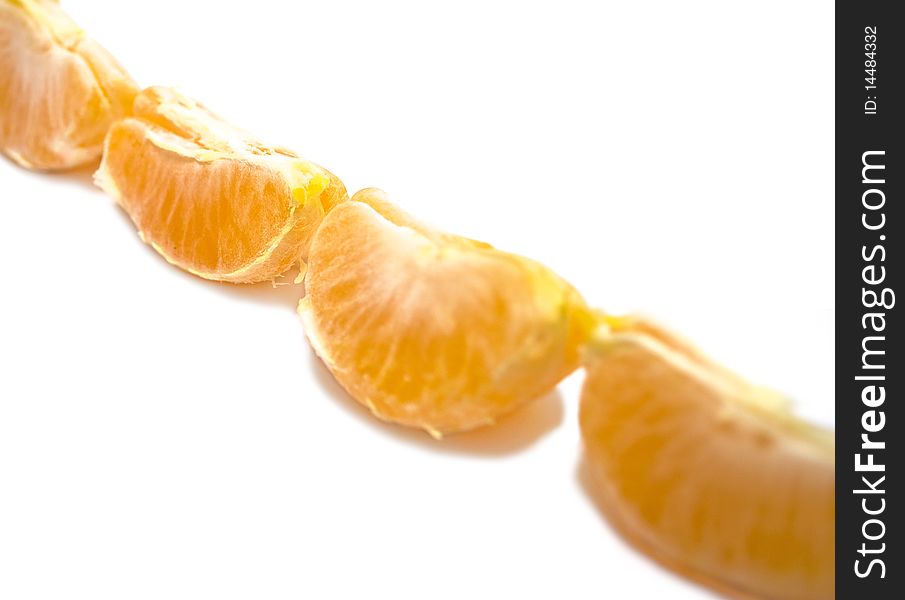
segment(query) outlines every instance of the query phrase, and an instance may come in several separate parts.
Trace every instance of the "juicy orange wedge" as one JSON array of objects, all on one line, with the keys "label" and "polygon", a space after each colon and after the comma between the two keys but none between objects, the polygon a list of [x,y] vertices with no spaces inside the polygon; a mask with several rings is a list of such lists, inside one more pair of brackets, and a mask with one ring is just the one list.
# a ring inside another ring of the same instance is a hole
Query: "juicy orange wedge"
[{"label": "juicy orange wedge", "polygon": [[370,189],[361,191],[326,216],[312,243],[306,279],[306,295],[299,307],[307,335],[316,351],[343,387],[379,418],[426,430],[436,436],[488,425],[525,402],[545,394],[580,364],[579,349],[594,323],[581,297],[572,287],[540,263],[495,249],[487,244],[436,231],[421,224],[391,205],[382,191]]},{"label": "juicy orange wedge", "polygon": [[104,136],[112,122],[128,112],[137,89],[132,79],[106,51],[91,39],[51,0],[0,0],[0,151],[25,168],[44,170],[66,169],[97,161],[101,154]]},{"label": "juicy orange wedge", "polygon": [[285,149],[269,147],[207,110],[203,105],[168,88],[154,87],[142,91],[135,99],[132,116],[114,123],[107,136],[102,164],[95,177],[96,183],[118,201],[136,225],[142,238],[172,264],[206,279],[235,282],[270,281],[304,259],[310,239],[325,213],[347,198],[343,183],[331,173]]},{"label": "juicy orange wedge", "polygon": [[793,600],[834,598],[835,498],[834,434],[807,424],[793,416],[782,398],[746,382],[714,363],[680,339],[654,326],[615,320],[616,327],[600,332],[588,347],[587,376],[581,399],[580,422],[595,492],[609,518],[630,541],[666,565],[721,590],[743,597]]}]

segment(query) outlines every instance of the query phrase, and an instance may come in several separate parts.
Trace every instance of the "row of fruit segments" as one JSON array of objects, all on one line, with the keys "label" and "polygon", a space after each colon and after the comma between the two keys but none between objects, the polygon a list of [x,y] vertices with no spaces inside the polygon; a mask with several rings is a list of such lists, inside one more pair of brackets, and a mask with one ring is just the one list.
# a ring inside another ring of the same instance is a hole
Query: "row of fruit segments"
[{"label": "row of fruit segments", "polygon": [[581,432],[604,512],[616,529],[641,550],[668,567],[731,596],[786,599],[834,598],[834,435],[796,419],[781,396],[748,383],[705,357],[689,343],[642,318],[610,316],[590,308],[574,288],[540,263],[424,225],[396,207],[381,190],[365,189],[349,198],[339,178],[287,149],[269,147],[170,88],[140,89],[126,71],[51,0],[0,0],[0,146],[5,155],[25,168],[48,172],[101,162],[94,181],[130,215],[142,238],[171,263],[205,279],[241,283],[273,280],[298,263],[307,269],[299,310],[311,345],[344,389],[380,419],[425,430],[436,437],[490,425],[525,402],[543,395],[582,364],[587,369],[580,410]]}]

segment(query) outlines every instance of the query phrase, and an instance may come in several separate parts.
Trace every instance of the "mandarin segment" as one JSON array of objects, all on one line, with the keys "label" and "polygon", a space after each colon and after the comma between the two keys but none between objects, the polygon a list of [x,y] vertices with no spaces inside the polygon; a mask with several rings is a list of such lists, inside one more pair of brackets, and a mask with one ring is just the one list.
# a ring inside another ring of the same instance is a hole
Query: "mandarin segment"
[{"label": "mandarin segment", "polygon": [[589,346],[587,376],[581,398],[580,423],[595,491],[608,517],[629,540],[671,568],[735,595],[786,600],[826,599],[834,597],[835,494],[834,435],[798,420],[783,404],[712,363],[683,340],[659,328],[635,321],[633,327],[600,332]]},{"label": "mandarin segment", "polygon": [[314,349],[345,389],[381,419],[424,429],[437,436],[490,424],[525,402],[545,394],[579,365],[579,349],[592,327],[593,319],[577,291],[540,263],[495,249],[489,245],[433,230],[394,207],[379,190],[364,190],[326,216],[312,243],[306,278],[306,294],[299,309]]},{"label": "mandarin segment", "polygon": [[0,150],[23,167],[39,170],[62,170],[97,161],[101,154],[105,134],[113,121],[128,113],[138,88],[132,79],[110,54],[90,38],[52,0],[0,0]]},{"label": "mandarin segment", "polygon": [[304,259],[310,239],[325,213],[347,198],[344,185],[333,174],[285,149],[268,146],[214,114],[199,103],[169,88],[153,87],[139,93],[134,104],[134,115],[115,123],[107,136],[103,161],[95,179],[99,186],[113,196],[130,216],[144,239],[171,263],[206,279],[236,282],[270,281]]}]

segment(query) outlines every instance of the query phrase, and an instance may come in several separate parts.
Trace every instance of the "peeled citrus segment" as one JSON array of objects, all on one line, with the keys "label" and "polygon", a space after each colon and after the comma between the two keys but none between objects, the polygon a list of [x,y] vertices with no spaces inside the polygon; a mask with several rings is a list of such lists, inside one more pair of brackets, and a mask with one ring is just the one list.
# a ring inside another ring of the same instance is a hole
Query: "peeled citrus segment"
[{"label": "peeled citrus segment", "polygon": [[312,242],[306,278],[306,293],[299,307],[307,335],[316,351],[346,391],[382,419],[426,430],[436,436],[490,424],[523,403],[546,393],[579,365],[579,350],[594,321],[576,290],[538,262],[496,250],[487,244],[439,232],[419,223],[390,204],[380,190],[363,190],[327,215]]},{"label": "peeled citrus segment", "polygon": [[104,136],[113,121],[127,113],[137,90],[135,83],[109,53],[92,40],[51,0],[0,0],[0,150],[20,165],[30,169],[51,170],[71,168],[98,160],[101,154]]},{"label": "peeled citrus segment", "polygon": [[605,513],[628,539],[666,565],[720,589],[761,598],[793,600],[834,598],[835,488],[834,435],[800,421],[762,389],[744,383],[740,377],[727,377],[722,367],[712,366],[703,356],[663,330],[654,329],[655,335],[629,330],[601,331],[587,347],[587,376],[581,399],[580,421],[589,467]]},{"label": "peeled citrus segment", "polygon": [[271,280],[305,258],[310,238],[326,212],[347,198],[343,183],[331,173],[285,149],[269,147],[207,110],[204,106],[168,88],[154,87],[142,91],[135,99],[133,116],[114,123],[107,136],[102,164],[95,177],[96,183],[118,201],[136,225],[142,237],[171,263],[201,277],[218,281],[251,282]]}]

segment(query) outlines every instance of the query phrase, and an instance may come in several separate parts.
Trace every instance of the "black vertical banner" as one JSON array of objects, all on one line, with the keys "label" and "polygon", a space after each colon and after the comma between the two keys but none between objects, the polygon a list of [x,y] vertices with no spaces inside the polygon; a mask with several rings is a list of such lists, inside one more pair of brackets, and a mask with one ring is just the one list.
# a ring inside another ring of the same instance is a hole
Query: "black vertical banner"
[{"label": "black vertical banner", "polygon": [[898,4],[847,0],[836,5],[836,103],[835,196],[836,226],[836,597],[844,600],[905,598],[905,533],[902,529],[905,444],[905,366],[900,348],[905,332],[900,302],[904,302],[905,263],[902,259],[902,239],[905,235],[905,213],[902,209],[905,176],[901,114],[905,110],[903,45],[905,21],[892,15]]}]

